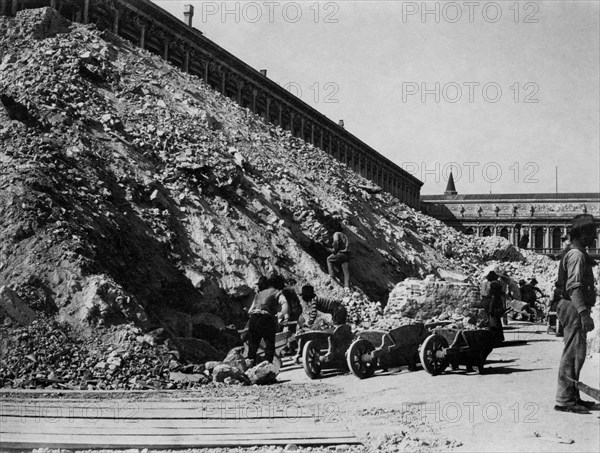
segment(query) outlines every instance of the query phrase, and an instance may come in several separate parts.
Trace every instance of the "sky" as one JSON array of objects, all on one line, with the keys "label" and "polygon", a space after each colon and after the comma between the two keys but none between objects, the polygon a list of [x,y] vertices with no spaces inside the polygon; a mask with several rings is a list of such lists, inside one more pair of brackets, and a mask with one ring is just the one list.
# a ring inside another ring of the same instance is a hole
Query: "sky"
[{"label": "sky", "polygon": [[600,192],[600,1],[540,1],[354,1],[203,1],[153,0],[161,7],[183,20],[184,3],[194,6],[193,25],[210,39],[257,70],[267,68],[269,77],[333,120],[343,119],[347,130],[425,183],[420,194],[443,194],[451,170],[459,193],[519,193]]}]

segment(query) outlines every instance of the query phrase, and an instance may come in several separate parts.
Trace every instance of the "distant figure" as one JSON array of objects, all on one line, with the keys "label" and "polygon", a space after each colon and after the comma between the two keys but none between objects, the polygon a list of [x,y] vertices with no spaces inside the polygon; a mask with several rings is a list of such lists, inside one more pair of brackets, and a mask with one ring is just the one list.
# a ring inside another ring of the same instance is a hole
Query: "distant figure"
[{"label": "distant figure", "polygon": [[526,249],[528,248],[529,240],[529,236],[526,232],[525,234],[521,236],[518,243],[518,247],[522,249]]},{"label": "distant figure", "polygon": [[336,228],[333,237],[333,245],[332,254],[328,256],[327,260],[328,272],[331,278],[335,280],[335,273],[334,264],[340,264],[341,266],[344,277],[344,287],[348,289],[350,285],[349,262],[350,257],[349,246],[349,242],[347,237],[343,232],[343,228],[340,223]]},{"label": "distant figure", "polygon": [[317,311],[325,313],[331,314],[333,323],[335,326],[346,324],[347,320],[347,311],[341,301],[320,297],[315,294],[314,289],[311,285],[306,285],[302,287],[301,296],[304,301],[310,304],[307,325],[310,329],[315,322],[317,315]]},{"label": "distant figure", "polygon": [[287,301],[282,292],[285,285],[285,281],[281,275],[273,275],[266,282],[266,289],[261,290],[256,296],[252,305],[249,310],[250,317],[249,321],[247,339],[248,337],[248,358],[255,362],[257,353],[261,340],[265,340],[265,360],[272,363],[275,351],[275,340],[277,328],[277,313],[280,307],[284,323],[289,321],[289,309]]},{"label": "distant figure", "polygon": [[535,278],[532,278],[529,283],[524,284],[521,288],[521,300],[529,304],[530,307],[535,310],[537,306],[536,307],[537,299],[537,293],[539,293],[542,297],[543,295],[542,291],[536,286],[538,282]]},{"label": "distant figure", "polygon": [[[289,321],[290,323],[287,327],[288,331],[294,335],[297,330],[297,324],[302,313],[302,307],[300,299],[294,287],[296,281],[292,279],[287,281],[287,286],[283,288],[282,293],[286,299],[289,309]],[[294,339],[285,346],[283,350],[284,354],[292,355],[295,354],[297,347],[297,341]]]},{"label": "distant figure", "polygon": [[587,253],[586,248],[592,246],[597,235],[594,219],[592,215],[580,214],[573,218],[570,236],[571,243],[562,255],[559,265],[558,276],[558,284],[563,293],[557,308],[557,316],[564,329],[564,347],[559,366],[555,411],[583,414],[589,414],[588,408],[595,406],[594,402],[581,400],[577,384],[586,356],[586,334],[594,329],[594,323],[591,317],[590,312],[596,301],[596,291],[592,267],[597,264]]},{"label": "distant figure", "polygon": [[501,283],[498,280],[498,276],[495,271],[490,271],[485,278],[490,283],[489,288],[489,303],[487,310],[489,317],[489,329],[495,334],[495,345],[504,342],[504,337],[502,323],[502,317],[505,311],[502,298],[503,298],[503,291]]}]

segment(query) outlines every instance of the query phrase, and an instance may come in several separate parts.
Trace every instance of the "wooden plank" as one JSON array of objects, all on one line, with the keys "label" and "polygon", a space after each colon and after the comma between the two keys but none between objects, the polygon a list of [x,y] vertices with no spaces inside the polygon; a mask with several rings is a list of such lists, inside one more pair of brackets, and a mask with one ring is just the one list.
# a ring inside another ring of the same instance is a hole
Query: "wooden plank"
[{"label": "wooden plank", "polygon": [[176,437],[170,436],[139,437],[133,436],[112,436],[100,437],[96,436],[42,435],[26,439],[20,434],[3,434],[0,443],[0,447],[17,449],[50,448],[81,449],[110,448],[116,449],[139,448],[190,448],[227,447],[265,445],[282,445],[293,443],[300,445],[315,445],[354,444],[359,443],[355,437],[348,433],[344,436],[320,436],[308,437],[304,435],[296,436],[291,432],[271,436],[258,434],[250,439],[247,435],[229,438],[218,438],[214,435],[204,436],[197,435]]},{"label": "wooden plank", "polygon": [[242,437],[248,439],[256,437],[275,437],[288,435],[299,436],[308,438],[317,437],[345,437],[350,434],[346,429],[328,430],[318,430],[312,429],[296,430],[291,427],[284,427],[287,429],[263,430],[244,430],[240,431],[224,430],[201,430],[190,432],[181,432],[177,430],[165,430],[153,432],[141,432],[129,430],[128,432],[87,432],[84,430],[77,432],[68,431],[40,432],[2,432],[2,438],[6,435],[20,435],[24,438],[34,438],[39,437],[52,438],[56,436],[69,436],[75,438],[79,436],[101,438],[105,440],[109,438],[142,437],[204,437],[208,436],[217,437],[220,439],[238,438]]},{"label": "wooden plank", "polygon": [[207,407],[195,409],[185,409],[165,411],[141,411],[134,407],[130,408],[110,408],[103,410],[95,407],[79,408],[16,408],[8,408],[0,410],[0,418],[13,417],[13,418],[52,419],[58,418],[63,419],[106,419],[110,420],[139,419],[162,419],[166,418],[183,420],[228,419],[260,419],[264,418],[283,419],[295,419],[314,418],[313,408],[244,406],[234,407]]},{"label": "wooden plank", "polygon": [[83,404],[98,403],[107,405],[133,403],[150,407],[178,407],[185,404],[204,403],[212,403],[219,404],[224,403],[249,402],[259,401],[261,397],[241,397],[237,398],[205,397],[206,398],[191,396],[188,398],[182,398],[166,400],[161,398],[151,399],[138,399],[114,398],[100,397],[99,394],[97,398],[0,398],[0,404],[12,405],[41,403],[50,404],[62,404],[66,403],[73,404]]},{"label": "wooden plank", "polygon": [[116,421],[98,420],[84,421],[80,419],[71,421],[67,420],[37,422],[30,420],[26,422],[5,419],[0,422],[0,432],[26,432],[35,431],[44,432],[48,430],[54,432],[65,431],[69,432],[80,429],[88,430],[89,432],[105,430],[109,432],[134,429],[141,432],[147,430],[176,429],[183,431],[201,429],[228,430],[259,429],[264,430],[287,429],[286,427],[292,427],[296,430],[309,429],[336,429],[344,425],[339,421],[314,421],[310,419],[286,422],[281,420],[235,420],[231,419],[226,421],[213,420],[205,421],[195,421],[186,420],[182,421],[178,420],[132,420]]}]

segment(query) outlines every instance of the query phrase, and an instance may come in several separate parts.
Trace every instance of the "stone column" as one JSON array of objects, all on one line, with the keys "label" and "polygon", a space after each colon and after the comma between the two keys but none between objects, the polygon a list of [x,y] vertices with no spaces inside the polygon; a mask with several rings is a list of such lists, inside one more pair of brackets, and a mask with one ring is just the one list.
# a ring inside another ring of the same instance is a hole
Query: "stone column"
[{"label": "stone column", "polygon": [[208,86],[209,82],[209,61],[207,60],[205,61],[204,62],[204,72],[203,77],[204,81]]},{"label": "stone column", "polygon": [[529,242],[528,247],[529,249],[533,249],[535,245],[535,239],[533,233],[534,231],[533,226],[529,225],[527,228],[527,229],[529,236]]},{"label": "stone column", "polygon": [[283,108],[280,102],[278,105],[279,106],[278,115],[278,125],[279,127],[283,127],[282,122]]},{"label": "stone column", "polygon": [[18,0],[12,0],[11,10],[11,14],[15,16],[18,11]]},{"label": "stone column", "polygon": [[303,115],[300,120],[300,125],[301,129],[300,133],[300,137],[303,141],[305,138],[305,118]]},{"label": "stone column", "polygon": [[243,104],[243,89],[244,83],[242,80],[238,80],[236,83],[237,91],[237,102],[241,107]]},{"label": "stone column", "polygon": [[190,64],[190,50],[188,45],[186,45],[183,50],[184,54],[183,63],[183,69],[182,67],[183,72],[189,72]]},{"label": "stone column", "polygon": [[549,225],[544,226],[544,248],[548,249],[552,249],[551,229]]},{"label": "stone column", "polygon": [[144,25],[142,25],[140,31],[139,46],[142,50],[143,49],[145,48],[145,44],[146,26]]},{"label": "stone column", "polygon": [[320,128],[320,148],[322,151],[326,151],[324,149],[324,132],[323,128]]},{"label": "stone column", "polygon": [[119,8],[114,8],[113,34],[118,35],[119,30],[120,10]]},{"label": "stone column", "polygon": [[165,37],[164,41],[163,39],[163,59],[166,61],[168,61],[169,55],[169,50],[171,42],[171,41],[168,37]]},{"label": "stone column", "polygon": [[89,20],[89,12],[90,0],[84,0],[83,9],[83,13],[82,20],[84,24],[88,24]]},{"label": "stone column", "polygon": [[253,113],[257,113],[256,106],[256,99],[258,94],[258,90],[255,88],[253,88],[252,91],[252,111]]},{"label": "stone column", "polygon": [[267,96],[266,101],[266,102],[265,120],[270,123],[270,107],[272,100],[272,98]]},{"label": "stone column", "polygon": [[224,95],[226,95],[226,71],[221,66],[220,70],[221,74],[221,93]]},{"label": "stone column", "polygon": [[311,122],[311,144],[315,145],[315,129],[314,122]]}]

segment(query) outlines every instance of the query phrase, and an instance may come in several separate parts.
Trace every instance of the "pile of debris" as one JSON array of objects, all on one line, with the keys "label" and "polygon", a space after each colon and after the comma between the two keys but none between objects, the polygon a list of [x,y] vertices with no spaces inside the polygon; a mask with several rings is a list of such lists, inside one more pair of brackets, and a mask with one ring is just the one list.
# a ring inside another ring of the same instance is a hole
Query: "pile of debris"
[{"label": "pile of debris", "polygon": [[[302,284],[312,284],[320,295],[344,299],[356,326],[366,328],[380,323],[389,292],[405,278],[472,279],[491,259],[529,263],[537,273],[544,267],[500,238],[476,238],[464,235],[407,206],[383,191],[364,189],[373,185],[325,152],[272,125],[154,55],[92,25],[71,24],[50,8],[20,11],[15,18],[0,17],[0,186],[3,192],[0,204],[0,285],[10,286],[35,313],[77,326],[73,334],[90,341],[101,337],[115,325],[135,325],[132,356],[108,363],[108,350],[89,355],[91,379],[65,372],[68,362],[56,370],[16,355],[1,366],[4,380],[52,374],[64,385],[142,388],[169,384],[169,373],[205,363],[216,350],[220,358],[236,344],[236,329],[243,327],[258,277],[274,270]],[[351,243],[351,296],[328,277],[326,263],[333,231],[342,220]],[[164,342],[151,346],[136,339],[163,327],[168,335]],[[129,370],[139,369],[145,379],[133,382]],[[394,322],[405,323],[403,311]]]}]

